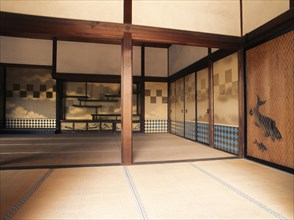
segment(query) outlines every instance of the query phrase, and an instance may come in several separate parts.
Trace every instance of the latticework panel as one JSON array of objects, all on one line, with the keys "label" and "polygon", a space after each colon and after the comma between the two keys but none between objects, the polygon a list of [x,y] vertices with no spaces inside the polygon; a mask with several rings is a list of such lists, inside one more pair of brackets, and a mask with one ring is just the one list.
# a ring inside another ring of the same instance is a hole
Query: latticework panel
[{"label": "latticework panel", "polygon": [[294,83],[294,30],[284,35],[276,38],[247,51],[246,55],[247,99],[247,154],[250,156],[281,165],[292,168],[294,168],[294,152],[293,148],[294,144],[293,136],[294,130],[294,116],[293,112],[294,100],[294,91],[293,87]]}]

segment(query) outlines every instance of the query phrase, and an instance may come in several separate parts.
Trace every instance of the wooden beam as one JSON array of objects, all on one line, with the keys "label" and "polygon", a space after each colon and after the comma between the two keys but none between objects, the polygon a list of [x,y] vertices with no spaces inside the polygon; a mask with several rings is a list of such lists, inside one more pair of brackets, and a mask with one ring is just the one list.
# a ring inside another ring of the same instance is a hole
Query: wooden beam
[{"label": "wooden beam", "polygon": [[245,123],[245,83],[244,64],[244,51],[242,47],[238,52],[238,76],[239,82],[238,80],[238,85],[239,113],[239,132],[238,136],[239,150],[239,154],[238,152],[239,157],[244,157],[245,141],[245,128],[246,130]]},{"label": "wooden beam", "polygon": [[290,0],[289,2],[289,6],[290,10],[292,8],[294,8],[294,0]]},{"label": "wooden beam", "polygon": [[122,165],[131,165],[133,161],[133,154],[132,150],[133,146],[132,133],[132,36],[130,32],[125,32],[122,43],[122,49],[121,80],[121,98],[122,120],[121,142],[122,146]]},{"label": "wooden beam", "polygon": [[176,30],[163,28],[148,27],[129,24],[112,23],[108,22],[90,21],[68,19],[47,17],[26,15],[4,12],[0,12],[0,34],[7,36],[26,37],[46,39],[53,39],[54,36],[59,40],[66,39],[82,41],[83,39],[87,42],[103,40],[112,42],[121,40],[125,31],[132,33],[132,39],[138,42],[145,43],[166,44],[178,44],[195,46],[219,48],[227,48],[225,49],[239,48],[241,41],[241,37],[213,34],[197,32]]},{"label": "wooden beam", "polygon": [[53,78],[56,74],[57,70],[57,38],[53,38],[52,47],[52,76]]},{"label": "wooden beam", "polygon": [[275,37],[282,32],[287,32],[294,29],[294,8],[292,7],[287,11],[275,18],[269,21],[263,25],[252,31],[244,36],[242,41],[245,49],[248,49],[262,43],[274,38]]},{"label": "wooden beam", "polygon": [[208,67],[209,93],[209,125],[210,129],[209,136],[209,146],[214,148],[214,94],[213,75],[213,63],[211,57],[211,48],[208,48]]},{"label": "wooden beam", "polygon": [[240,32],[241,38],[243,35],[243,2],[244,1],[240,0]]},{"label": "wooden beam", "polygon": [[131,24],[132,22],[132,0],[124,0],[124,23],[126,23]]}]

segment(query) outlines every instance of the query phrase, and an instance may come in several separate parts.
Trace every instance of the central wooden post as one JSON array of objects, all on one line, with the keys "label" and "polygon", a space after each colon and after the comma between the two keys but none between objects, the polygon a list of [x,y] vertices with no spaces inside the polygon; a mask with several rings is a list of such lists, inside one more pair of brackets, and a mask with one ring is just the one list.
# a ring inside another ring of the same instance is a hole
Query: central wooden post
[{"label": "central wooden post", "polygon": [[122,127],[121,131],[122,157],[122,165],[128,165],[132,164],[133,159],[132,144],[133,146],[132,135],[132,36],[130,32],[125,32],[123,37],[122,46],[121,80],[121,93]]}]

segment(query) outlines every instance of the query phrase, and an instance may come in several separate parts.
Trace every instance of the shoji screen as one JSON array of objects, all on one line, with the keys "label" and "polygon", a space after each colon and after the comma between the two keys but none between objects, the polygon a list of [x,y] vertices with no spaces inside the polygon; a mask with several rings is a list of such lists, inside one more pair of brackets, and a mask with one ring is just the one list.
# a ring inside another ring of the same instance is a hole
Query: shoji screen
[{"label": "shoji screen", "polygon": [[209,107],[208,90],[208,69],[206,68],[196,73],[197,85],[197,127],[196,125],[197,131],[197,141],[204,143],[209,144],[209,116],[208,111],[207,111]]}]

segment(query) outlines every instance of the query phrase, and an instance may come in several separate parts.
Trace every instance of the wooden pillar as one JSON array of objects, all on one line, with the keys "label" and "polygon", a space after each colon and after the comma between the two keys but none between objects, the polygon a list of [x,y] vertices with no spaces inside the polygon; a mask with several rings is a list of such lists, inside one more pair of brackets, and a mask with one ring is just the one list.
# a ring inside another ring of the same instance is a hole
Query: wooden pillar
[{"label": "wooden pillar", "polygon": [[213,64],[211,54],[211,48],[209,48],[208,51],[208,59],[209,57],[208,63],[208,67],[209,89],[209,123],[210,127],[209,138],[209,145],[210,147],[214,147],[214,94],[213,75]]},{"label": "wooden pillar", "polygon": [[239,114],[239,130],[238,139],[239,147],[239,151],[238,153],[239,157],[244,157],[245,143],[245,128],[246,130],[245,123],[245,83],[244,64],[244,51],[243,46],[238,52],[238,86]]},{"label": "wooden pillar", "polygon": [[140,87],[141,91],[140,96],[141,94],[140,105],[141,103],[140,108],[140,131],[143,133],[145,133],[145,48],[143,45],[141,48],[141,74]]},{"label": "wooden pillar", "polygon": [[121,68],[121,99],[122,121],[121,139],[122,149],[122,165],[128,165],[132,164],[133,159],[132,144],[132,90],[132,36],[130,32],[125,32],[123,37],[122,46],[122,50],[121,61],[122,59]]}]

